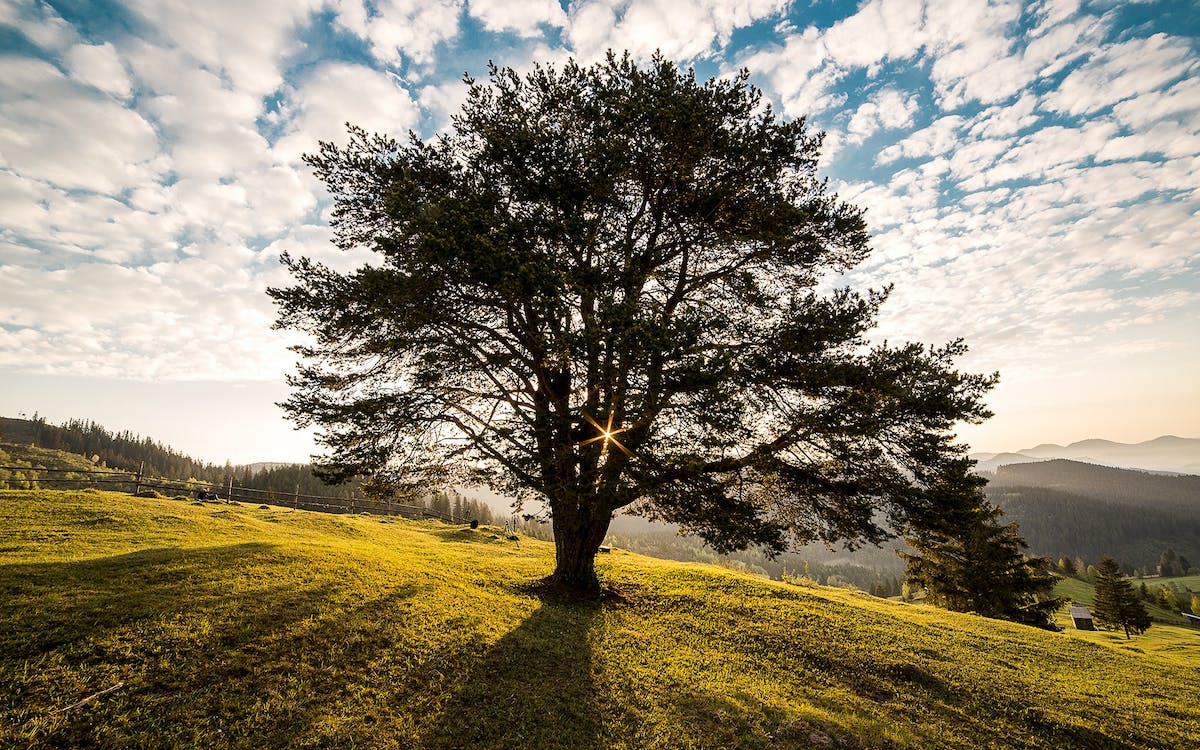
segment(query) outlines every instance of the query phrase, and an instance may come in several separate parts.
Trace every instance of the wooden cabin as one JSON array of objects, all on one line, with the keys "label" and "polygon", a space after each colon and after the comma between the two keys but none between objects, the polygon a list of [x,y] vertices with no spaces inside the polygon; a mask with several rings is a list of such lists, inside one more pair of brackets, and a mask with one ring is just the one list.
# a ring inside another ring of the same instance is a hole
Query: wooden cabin
[{"label": "wooden cabin", "polygon": [[1069,609],[1070,616],[1076,628],[1080,630],[1095,630],[1093,619],[1089,609],[1085,606],[1077,605],[1072,605]]}]

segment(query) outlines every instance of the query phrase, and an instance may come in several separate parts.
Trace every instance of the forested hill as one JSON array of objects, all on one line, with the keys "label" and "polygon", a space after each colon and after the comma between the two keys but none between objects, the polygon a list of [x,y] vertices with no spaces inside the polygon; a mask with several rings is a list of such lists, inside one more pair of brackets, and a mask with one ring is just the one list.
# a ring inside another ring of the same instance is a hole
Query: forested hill
[{"label": "forested hill", "polygon": [[1172,476],[1133,470],[1113,468],[1063,459],[1042,462],[1012,464],[999,467],[991,484],[997,487],[1016,486],[1041,487],[1103,500],[1117,505],[1142,509],[1151,508],[1200,516],[1200,476],[1188,475]]},{"label": "forested hill", "polygon": [[1200,560],[1200,477],[1159,475],[1063,460],[1001,466],[987,488],[989,497],[1020,525],[1021,533],[1034,553],[1056,557],[1082,558],[1091,563],[1109,554],[1128,568],[1136,567],[1152,572],[1163,551],[1170,548],[1191,560]]},{"label": "forested hill", "polygon": [[113,432],[92,421],[73,419],[59,425],[53,425],[35,415],[35,419],[17,419],[0,417],[0,443],[25,445],[89,457],[98,456],[97,464],[124,471],[137,472],[140,468],[146,476],[183,481],[194,479],[224,487],[231,478],[238,486],[282,492],[316,495],[334,495],[343,490],[330,486],[313,476],[310,465],[262,463],[245,466],[211,464],[192,458],[148,437],[141,437],[128,431]]},{"label": "forested hill", "polygon": [[143,438],[128,431],[113,432],[92,421],[74,419],[55,426],[36,415],[34,419],[17,419],[0,417],[0,442],[31,445],[90,457],[95,456],[109,468],[131,471],[142,469],[145,474],[164,478],[184,480],[192,478],[204,481],[219,481],[233,467],[210,464],[194,459],[148,437]]},{"label": "forested hill", "polygon": [[[311,465],[267,462],[245,465],[215,465],[196,460],[150,438],[143,438],[128,432],[114,433],[90,420],[70,420],[61,425],[53,425],[36,416],[31,420],[0,417],[0,464],[33,471],[23,471],[16,476],[29,481],[44,479],[38,472],[47,469],[87,469],[93,467],[92,456],[98,457],[95,467],[131,472],[141,471],[147,477],[181,481],[193,479],[223,488],[231,483],[237,487],[271,492],[281,496],[300,495],[346,498],[362,492],[356,479],[342,485],[328,485],[313,474]],[[490,521],[493,514],[484,502],[452,491],[434,493],[420,500],[430,508],[444,513]],[[0,468],[0,478],[5,477],[6,471]],[[531,529],[535,536],[539,529]]]}]

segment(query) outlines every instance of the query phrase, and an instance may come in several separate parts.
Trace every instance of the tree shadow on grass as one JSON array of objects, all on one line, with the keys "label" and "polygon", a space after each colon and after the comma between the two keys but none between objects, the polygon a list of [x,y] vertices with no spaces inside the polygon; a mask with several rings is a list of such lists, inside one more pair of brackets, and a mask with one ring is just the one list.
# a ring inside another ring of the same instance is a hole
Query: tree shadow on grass
[{"label": "tree shadow on grass", "polygon": [[251,559],[261,560],[273,553],[274,545],[257,542],[202,548],[151,548],[128,553],[84,560],[0,565],[0,632],[0,644],[10,657],[29,658],[92,637],[99,631],[161,616],[167,612],[219,606],[230,594],[207,584],[206,575],[214,569],[231,569]]},{"label": "tree shadow on grass", "polygon": [[[398,613],[417,590],[413,585],[370,585],[300,569],[297,558],[268,544],[250,543],[196,549],[158,548],[90,560],[0,566],[0,694],[0,745],[126,747],[130,746],[289,747],[306,737],[322,736],[317,727],[333,713],[345,713],[345,694],[371,682],[372,662],[395,643]],[[119,681],[126,687],[83,709],[62,715],[54,710]]]},{"label": "tree shadow on grass", "polygon": [[602,610],[600,602],[574,599],[545,591],[535,591],[541,600],[541,607],[479,656],[455,680],[452,694],[422,730],[421,747],[434,749],[457,748],[567,748],[583,750],[600,747],[599,703],[593,669],[589,633]]}]

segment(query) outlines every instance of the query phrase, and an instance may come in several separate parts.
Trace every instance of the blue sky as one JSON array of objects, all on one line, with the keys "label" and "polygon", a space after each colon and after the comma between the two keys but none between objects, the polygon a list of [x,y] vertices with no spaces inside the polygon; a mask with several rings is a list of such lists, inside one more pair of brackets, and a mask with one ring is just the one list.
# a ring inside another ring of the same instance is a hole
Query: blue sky
[{"label": "blue sky", "polygon": [[312,437],[292,430],[272,403],[287,395],[282,376],[293,367],[288,335],[270,330],[274,314],[264,289],[287,282],[277,260],[284,249],[347,268],[365,259],[342,255],[329,246],[324,192],[299,160],[320,139],[339,140],[346,120],[379,132],[435,134],[462,102],[464,72],[483,77],[488,60],[520,69],[569,58],[594,61],[612,47],[646,59],[655,49],[708,77],[746,68],[785,118],[804,116],[827,133],[823,169],[838,193],[868,210],[875,252],[858,270],[826,284],[896,285],[878,335],[938,344],[962,335],[972,347],[966,368],[1001,372],[990,423],[960,433],[980,450],[1005,450],[1096,437],[1132,442],[1169,434],[1200,437],[1200,17],[1190,2],[1028,2],[873,0],[862,3],[761,0],[235,0],[117,2],[0,0],[0,413],[93,418],[111,427],[147,434],[211,461],[304,460]]}]

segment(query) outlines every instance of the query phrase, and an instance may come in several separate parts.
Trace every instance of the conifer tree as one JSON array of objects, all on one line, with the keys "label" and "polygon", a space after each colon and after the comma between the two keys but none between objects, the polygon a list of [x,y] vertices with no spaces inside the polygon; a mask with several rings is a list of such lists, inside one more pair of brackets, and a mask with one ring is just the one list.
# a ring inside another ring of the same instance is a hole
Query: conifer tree
[{"label": "conifer tree", "polygon": [[298,283],[270,291],[280,307],[279,326],[312,333],[285,408],[301,425],[315,425],[326,452],[321,475],[337,482],[357,473],[422,488],[477,484],[550,506],[556,552],[554,583],[576,591],[598,592],[594,558],[615,512],[625,509],[683,526],[723,553],[758,545],[776,553],[812,541],[880,541],[913,524],[928,476],[966,455],[951,428],[989,416],[981,398],[995,378],[957,372],[961,340],[939,346],[872,344],[868,336],[889,291],[824,291],[821,282],[867,257],[869,235],[862,211],[830,194],[817,169],[821,140],[801,119],[781,121],[743,74],[703,82],[660,56],[645,67],[615,55],[593,66],[536,67],[526,75],[493,67],[487,82],[472,82],[463,109],[445,135],[401,142],[353,128],[345,148],[326,143],[306,160],[334,197],[332,224],[339,248],[373,253],[371,263],[346,273],[305,258],[283,258]]},{"label": "conifer tree", "polygon": [[1112,631],[1123,627],[1128,640],[1131,633],[1140,635],[1150,627],[1151,621],[1148,612],[1138,598],[1131,584],[1123,574],[1118,563],[1112,557],[1105,557],[1098,566],[1095,588],[1095,596],[1092,610],[1095,621],[1103,627]]},{"label": "conifer tree", "polygon": [[906,583],[926,590],[926,602],[955,611],[973,612],[988,617],[1008,620],[1056,631],[1052,616],[1062,605],[1062,600],[1051,595],[1057,578],[1049,571],[1053,563],[1049,558],[1028,557],[1023,554],[1026,545],[1014,523],[1002,523],[1002,510],[988,503],[982,489],[987,480],[967,472],[965,468],[932,487],[930,507],[939,508],[938,516],[923,523],[906,539],[913,553],[899,552],[906,563]]},{"label": "conifer tree", "polygon": [[1074,562],[1071,558],[1064,556],[1058,562],[1058,568],[1060,573],[1065,576],[1075,577],[1078,571],[1077,570]]}]

